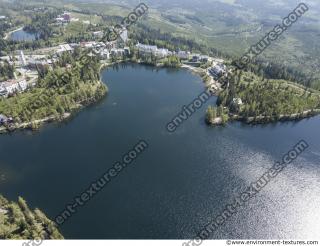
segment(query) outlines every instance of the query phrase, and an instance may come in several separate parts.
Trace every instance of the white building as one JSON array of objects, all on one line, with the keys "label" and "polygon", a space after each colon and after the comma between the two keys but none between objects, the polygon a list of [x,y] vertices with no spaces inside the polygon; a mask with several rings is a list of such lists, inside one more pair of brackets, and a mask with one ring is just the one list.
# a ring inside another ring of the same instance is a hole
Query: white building
[{"label": "white building", "polygon": [[233,104],[239,106],[243,105],[243,102],[241,98],[233,98]]},{"label": "white building", "polygon": [[95,31],[97,32],[93,32],[93,36],[95,37],[102,38],[104,34],[103,31]]},{"label": "white building", "polygon": [[18,81],[19,87],[20,87],[20,91],[25,91],[28,87],[27,81],[24,79],[22,79]]},{"label": "white building", "polygon": [[25,79],[21,79],[19,80],[9,80],[0,84],[0,95],[3,96],[7,96],[10,94],[16,93],[17,92],[21,92],[26,90],[28,86],[27,87],[27,83]]},{"label": "white building", "polygon": [[215,63],[219,64],[223,64],[225,61],[223,59],[217,58],[212,58],[212,61]]},{"label": "white building", "polygon": [[177,54],[178,58],[182,59],[183,60],[189,60],[190,56],[190,52],[183,51],[179,51]]},{"label": "white building", "polygon": [[146,45],[138,43],[136,46],[138,48],[139,52],[140,52],[148,54],[154,54],[156,53],[158,49],[157,46]]},{"label": "white building", "polygon": [[104,59],[110,59],[110,54],[109,50],[105,49],[102,49],[99,54],[100,54],[100,56]]},{"label": "white building", "polygon": [[111,49],[111,52],[110,52],[113,57],[119,57],[124,55],[125,54],[125,50],[123,49],[116,49],[115,48]]},{"label": "white building", "polygon": [[170,53],[168,49],[166,49],[160,48],[162,49],[157,49],[156,53],[154,54],[158,57],[159,57],[163,58],[166,57],[170,55]]},{"label": "white building", "polygon": [[226,66],[223,64],[216,64],[216,65],[210,68],[208,69],[210,70],[208,70],[211,75],[217,78],[218,77],[219,77],[226,73]]},{"label": "white building", "polygon": [[10,81],[3,82],[3,86],[5,89],[7,93],[7,95],[10,94],[14,93],[19,91],[20,89],[19,83],[17,83],[17,82],[13,80],[8,80]]},{"label": "white building", "polygon": [[82,42],[80,45],[81,47],[86,48],[93,48],[97,46],[97,42],[93,41],[88,41],[90,42]]},{"label": "white building", "polygon": [[69,23],[71,19],[71,17],[70,13],[65,12],[61,15],[59,15],[56,19],[55,17],[56,22],[61,24],[62,23]]},{"label": "white building", "polygon": [[64,45],[59,45],[59,49],[57,51],[58,54],[65,52],[72,52],[73,50],[73,48],[68,44],[62,44]]},{"label": "white building", "polygon": [[64,18],[60,17],[55,18],[56,22],[59,23],[63,23],[64,22]]},{"label": "white building", "polygon": [[136,46],[140,53],[144,54],[155,55],[155,56],[163,58],[168,56],[173,54],[172,53],[172,52],[167,49],[161,48],[156,47],[158,46],[146,45],[138,43]]}]

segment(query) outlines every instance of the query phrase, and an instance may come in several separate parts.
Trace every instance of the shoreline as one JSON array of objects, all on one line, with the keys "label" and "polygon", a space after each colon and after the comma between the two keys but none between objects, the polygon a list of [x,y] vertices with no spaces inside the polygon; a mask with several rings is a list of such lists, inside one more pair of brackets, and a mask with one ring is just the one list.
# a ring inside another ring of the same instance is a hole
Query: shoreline
[{"label": "shoreline", "polygon": [[[182,64],[181,67],[189,70],[193,73],[199,75],[205,84],[205,86],[209,89],[210,87],[210,91],[213,95],[217,96],[217,95],[221,89],[221,87],[222,85],[217,81],[208,73],[207,69],[205,69],[198,67],[194,67],[190,65],[184,64]],[[210,81],[205,81],[202,76],[203,72],[204,73],[210,78]]]},{"label": "shoreline", "polygon": [[244,122],[247,124],[266,124],[276,122],[280,122],[291,121],[300,120],[304,119],[311,118],[320,114],[320,109],[315,109],[311,110],[307,110],[301,113],[297,113],[289,115],[280,115],[277,119],[271,116],[267,116],[247,117],[242,117],[234,115],[230,115],[230,119],[239,121]]},{"label": "shoreline", "polygon": [[[282,122],[300,120],[304,119],[311,118],[320,114],[320,109],[311,109],[303,112],[302,111],[302,115],[298,114],[284,115],[280,115],[279,119],[273,119],[272,116],[245,117],[237,116],[239,115],[229,114],[229,119],[226,123],[234,121],[242,122],[248,124],[266,124],[278,122]],[[178,69],[182,68],[187,69],[193,73],[200,76],[202,78],[201,74],[205,72],[210,78],[211,80],[207,82],[203,80],[207,88],[211,87],[213,89],[209,91],[214,95],[218,95],[217,94],[221,88],[221,84],[214,80],[212,76],[208,75],[207,71],[206,69],[190,66],[191,65],[182,64]],[[144,63],[137,61],[118,61],[120,62],[106,63],[102,64],[100,68],[100,72],[104,68],[117,64],[130,62],[135,64],[144,65]],[[221,117],[217,117],[214,122],[210,122],[206,121],[208,125],[217,126],[224,125]],[[168,68],[162,64],[153,65],[151,64],[147,64],[155,67]]]},{"label": "shoreline", "polygon": [[[177,69],[186,69],[199,76],[203,79],[201,75],[204,73],[210,77],[210,81],[208,82],[207,83],[204,79],[203,81],[205,85],[208,89],[210,86],[213,91],[214,89],[216,93],[217,92],[221,89],[221,84],[214,80],[212,76],[211,76],[207,73],[207,69],[199,68],[188,65],[182,63],[181,66],[177,67]],[[137,61],[127,60],[129,61],[122,61],[107,63],[102,63],[100,67],[100,71],[105,68],[114,65],[124,63],[130,63],[142,65],[146,65],[155,67],[160,68],[171,68],[160,63],[156,64],[158,65],[151,64],[147,64],[143,62]]]},{"label": "shoreline", "polygon": [[64,114],[57,117],[53,115],[48,116],[44,118],[36,120],[30,122],[26,122],[18,123],[14,124],[12,123],[7,126],[0,126],[0,134],[10,133],[15,131],[18,130],[30,130],[34,131],[39,129],[45,124],[56,122],[62,122],[68,119],[78,111],[85,107],[95,103],[99,101],[104,97],[106,96],[108,92],[108,88],[106,84],[101,81],[101,79],[100,79],[97,84],[105,86],[106,90],[106,91],[102,98],[97,99],[91,98],[85,102],[81,101],[80,102],[76,102],[76,106],[69,112],[64,113]]},{"label": "shoreline", "polygon": [[[43,124],[57,122],[62,122],[70,118],[76,111],[89,105],[99,101],[101,99],[87,103],[77,102],[75,107],[69,112],[64,113],[63,115],[57,118],[56,116],[49,116],[45,118],[36,120],[31,122],[25,122],[7,127],[5,126],[0,126],[0,134],[12,132],[16,130],[27,130],[25,129],[35,130],[39,129]],[[229,118],[228,122],[236,121],[245,123],[246,124],[268,124],[270,123],[300,120],[316,116],[320,114],[320,109],[315,109],[313,110],[307,110],[300,114],[282,115],[277,119],[271,116],[244,117],[232,114],[229,114]],[[209,75],[206,69],[194,67],[186,64],[182,64],[182,65],[176,68],[181,69],[186,69],[197,75],[201,77],[207,88],[211,88],[210,92],[214,95],[217,95],[221,88],[221,84],[214,80],[212,76]],[[102,70],[111,66],[123,63],[132,63],[142,65],[148,65],[139,61],[123,60],[115,62],[107,62],[106,60],[102,60],[99,70],[99,74],[101,75]],[[213,122],[208,122],[206,119],[206,123],[211,126],[218,126],[223,125],[222,122],[221,117],[217,117]],[[106,91],[103,97],[107,96],[108,90],[108,86],[100,79],[98,83],[106,87]],[[152,64],[147,64],[154,67],[165,68],[169,68],[161,63],[156,65]],[[210,77],[210,81],[205,81],[203,78],[203,73]]]},{"label": "shoreline", "polygon": [[[54,116],[48,116],[48,117],[30,122],[27,122],[21,123],[18,125],[12,125],[8,127],[3,127],[5,126],[0,127],[0,133],[12,132],[13,131],[21,129],[21,130],[26,129],[36,129],[38,128],[33,128],[33,125],[40,125],[45,123],[49,123],[55,121],[57,121],[57,118]],[[68,119],[72,114],[73,113],[64,113],[61,117],[62,120]]]},{"label": "shoreline", "polygon": [[6,40],[10,37],[12,33],[22,30],[23,30],[24,27],[20,27],[16,29],[5,34],[4,38],[2,39]]},{"label": "shoreline", "polygon": [[[277,118],[276,118],[272,116],[265,116],[249,117],[245,117],[232,114],[229,114],[229,119],[226,123],[235,121],[240,122],[241,122],[248,125],[264,125],[274,123],[299,121],[300,120],[311,118],[315,117],[320,115],[320,109],[316,109],[312,110],[307,110],[301,113],[299,113],[288,115],[281,115]],[[206,123],[210,126],[218,126],[223,125],[221,119],[221,117],[218,117],[211,121],[206,120]]]},{"label": "shoreline", "polygon": [[[24,122],[17,124],[16,125],[12,124],[7,127],[8,126],[0,126],[0,134],[10,133],[15,131],[18,130],[30,130],[34,131],[42,127],[42,125],[51,123],[56,122],[62,122],[68,119],[78,110],[80,110],[85,107],[99,101],[100,99],[86,104],[82,104],[82,102],[76,102],[76,107],[71,110],[73,111],[65,113],[60,117],[62,118],[58,118],[55,116],[50,116],[30,122]],[[115,64],[120,63],[118,62],[108,63],[104,61],[100,66],[99,70],[99,74],[101,74],[101,71],[106,68]],[[97,82],[101,85],[105,86],[106,90],[104,97],[106,96],[108,92],[108,87],[101,79]],[[35,128],[32,126],[36,125],[37,127]]]},{"label": "shoreline", "polygon": [[[181,66],[177,67],[177,69],[186,69],[199,76],[202,80],[205,85],[209,90],[210,87],[210,91],[213,95],[217,95],[220,90],[222,85],[217,81],[209,74],[208,73],[207,69],[200,68],[185,64],[182,63]],[[118,64],[125,63],[130,63],[142,65],[152,66],[158,68],[172,68],[167,66],[166,67],[163,63],[159,63],[155,65],[153,64],[147,64],[143,62],[130,60],[128,61],[121,61],[109,63],[102,64],[100,70],[104,69],[103,68]],[[202,76],[204,72],[209,78],[210,76],[210,81],[205,81]]]},{"label": "shoreline", "polygon": [[[50,116],[30,122],[23,122],[16,125],[12,124],[8,126],[0,126],[0,134],[9,133],[13,132],[17,130],[36,130],[40,128],[44,124],[56,122],[62,122],[68,119],[72,116],[74,112],[86,106],[80,103],[82,102],[77,102],[76,104],[77,106],[70,112],[65,113],[60,119],[55,116]],[[137,61],[125,61],[123,60],[115,62],[108,62],[105,60],[101,60],[101,64],[99,70],[99,74],[101,75],[102,70],[109,67],[113,65],[124,63],[130,63],[130,62],[135,64],[144,65],[144,63]],[[200,76],[202,80],[201,73],[207,73],[205,69],[193,67],[189,65],[182,64],[178,69],[184,68]],[[216,87],[212,89],[212,84],[207,82],[203,80],[207,88],[211,87],[211,93],[215,94],[217,92]],[[106,92],[104,96],[106,96],[108,92],[108,87],[100,78],[99,83],[100,85],[104,85],[106,88]],[[154,67],[167,68],[167,66],[160,64],[155,65],[149,64]],[[211,81],[214,81],[211,75]],[[88,104],[95,103],[92,102]]]}]

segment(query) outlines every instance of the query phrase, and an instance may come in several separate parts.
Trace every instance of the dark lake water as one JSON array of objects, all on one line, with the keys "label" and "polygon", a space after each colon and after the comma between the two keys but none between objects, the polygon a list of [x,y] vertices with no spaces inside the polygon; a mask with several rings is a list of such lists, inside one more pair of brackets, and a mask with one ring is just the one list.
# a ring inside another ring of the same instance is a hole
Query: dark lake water
[{"label": "dark lake water", "polygon": [[37,34],[35,33],[30,33],[23,30],[19,30],[15,32],[14,32],[10,35],[10,39],[14,41],[31,41],[36,40],[37,36]]},{"label": "dark lake water", "polygon": [[19,195],[24,197],[32,207],[40,207],[51,219],[57,215],[96,179],[117,161],[142,138],[149,143],[149,148],[90,202],[82,208],[60,228],[66,239],[178,239],[193,238],[200,229],[220,213],[244,187],[255,181],[302,138],[311,146],[262,191],[210,237],[219,239],[236,238],[271,239],[280,238],[314,238],[319,236],[320,226],[320,147],[319,117],[294,123],[282,123],[263,126],[249,126],[238,123],[229,124],[224,128],[212,128],[205,125],[204,120],[205,107],[201,109],[173,133],[168,133],[165,128],[166,123],[185,105],[189,104],[204,88],[200,78],[185,70],[159,69],[138,65],[123,65],[102,71],[102,76],[111,91],[101,103],[85,109],[67,124],[50,124],[38,133],[19,132],[12,135],[0,135],[0,193],[12,200],[16,200]]}]

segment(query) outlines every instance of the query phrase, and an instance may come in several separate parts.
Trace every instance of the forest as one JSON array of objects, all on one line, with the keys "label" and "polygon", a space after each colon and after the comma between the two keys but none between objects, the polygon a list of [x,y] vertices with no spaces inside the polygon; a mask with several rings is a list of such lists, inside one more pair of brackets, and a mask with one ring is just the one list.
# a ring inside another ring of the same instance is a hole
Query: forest
[{"label": "forest", "polygon": [[[101,18],[101,22],[95,25],[90,25],[77,33],[70,33],[66,35],[59,29],[52,25],[54,19],[58,14],[62,13],[62,9],[53,7],[47,8],[40,12],[32,13],[32,6],[20,4],[16,6],[11,6],[14,10],[21,11],[25,8],[29,11],[25,16],[30,19],[28,24],[25,26],[25,30],[38,34],[38,39],[33,42],[19,42],[0,40],[0,55],[5,55],[17,49],[36,49],[56,45],[56,41],[55,36],[58,35],[62,37],[64,42],[75,42],[88,41],[91,37],[90,32],[94,30],[104,30],[122,20],[121,16],[113,15],[113,16],[87,10],[82,10],[78,9],[76,13],[87,15],[97,14]],[[134,26],[130,27],[130,37],[132,41],[146,44],[155,45],[159,47],[167,48],[172,51],[185,50],[210,56],[223,58],[229,61],[236,61],[236,57],[220,50],[210,47],[205,43],[200,43],[194,39],[185,37],[175,36],[168,32],[164,32],[146,25],[142,22],[138,22]],[[246,71],[253,72],[257,75],[269,79],[281,79],[295,82],[314,89],[320,90],[320,83],[319,79],[309,74],[280,63],[263,59],[258,59],[247,65]]]},{"label": "forest", "polygon": [[[283,80],[279,80],[267,79],[263,77],[259,77],[251,73],[241,71],[229,77],[228,84],[218,97],[217,104],[219,106],[227,107],[230,111],[231,115],[247,121],[252,118],[250,121],[257,122],[265,122],[276,121],[282,119],[298,119],[310,116],[319,113],[320,105],[320,95],[318,92],[311,90],[306,87],[301,87],[290,84]],[[236,102],[241,98],[241,103]]]},{"label": "forest", "polygon": [[52,37],[54,33],[54,29],[52,25],[55,19],[61,11],[46,11],[48,12],[41,13],[37,13],[31,16],[31,23],[27,25],[24,27],[24,31],[32,33],[36,33],[37,39],[40,39],[46,41],[51,37]]},{"label": "forest", "polygon": [[43,212],[36,208],[35,210],[31,210],[23,198],[19,197],[18,202],[10,202],[2,196],[0,194],[0,239],[13,239],[18,240],[25,239],[35,239],[39,240],[50,239],[63,239],[63,237],[58,230],[56,224],[47,218]]},{"label": "forest", "polygon": [[100,64],[97,58],[89,57],[78,49],[71,53],[64,53],[54,65],[52,70],[45,67],[37,67],[40,75],[37,87],[33,88],[28,91],[21,94],[16,94],[9,98],[2,98],[0,101],[0,112],[7,116],[13,117],[16,123],[28,122],[53,116],[57,119],[61,118],[66,112],[70,113],[77,109],[79,105],[84,105],[95,102],[100,99],[106,94],[107,90],[106,86],[100,82]]},{"label": "forest", "polygon": [[[218,104],[228,108],[233,113],[245,118],[264,116],[275,120],[284,115],[298,115],[302,116],[307,112],[311,114],[315,113],[309,110],[319,108],[319,98],[317,93],[320,88],[319,80],[301,71],[279,63],[256,59],[246,66],[242,71],[242,78],[230,78],[228,85],[219,95]],[[40,118],[49,114],[48,108],[51,114],[57,115],[70,111],[70,106],[73,102],[81,100],[80,91],[89,98],[91,89],[87,88],[88,84],[82,82],[98,80],[96,68],[90,66],[88,71],[75,62],[75,58],[81,51],[75,51],[75,57],[64,55],[54,67],[53,72],[39,67],[40,75],[39,87],[25,95],[17,95],[13,98],[9,98],[8,102],[0,101],[0,108],[10,115],[19,116],[22,121],[31,120],[29,116],[22,115],[22,108],[19,109],[17,101],[19,97],[23,97],[23,103],[34,100],[46,88],[52,86],[50,81],[58,81],[62,74],[68,82],[62,85],[64,89],[54,96],[55,100],[50,103],[51,107],[41,105],[37,112],[35,118]],[[227,65],[234,65],[237,58],[209,46],[204,43],[200,43],[193,39],[176,36],[170,33],[156,29],[139,22],[130,28],[129,32],[131,51],[136,42],[153,45],[173,51],[184,50],[225,59]],[[25,29],[39,34],[39,38],[33,42],[16,42],[8,40],[0,40],[1,55],[9,54],[18,49],[34,50],[43,47],[48,47],[57,44],[54,36],[58,29],[53,28],[52,21],[62,10],[52,7],[30,16],[30,20]],[[88,25],[81,31],[61,36],[65,42],[80,42],[92,39],[91,31],[104,30],[121,20],[121,16],[113,16],[77,9],[76,14],[96,14],[101,18],[101,22],[95,25]],[[162,59],[152,56],[141,56],[133,51],[130,58],[133,62],[138,59],[143,63],[156,65],[160,62],[169,67],[180,67],[180,61],[174,57]],[[3,79],[12,78],[12,69],[5,64],[6,69],[0,69],[0,75]],[[236,107],[231,101],[235,98],[241,98],[244,104],[240,107]],[[71,64],[71,71],[65,68],[66,64]],[[71,96],[70,91],[78,91]],[[119,58],[112,58],[115,63]],[[16,6],[15,9],[19,8],[21,12],[21,6]],[[61,96],[64,92],[67,96]],[[311,88],[310,91],[304,87]],[[7,102],[12,103],[10,107]],[[32,10],[32,6],[27,7]]]}]

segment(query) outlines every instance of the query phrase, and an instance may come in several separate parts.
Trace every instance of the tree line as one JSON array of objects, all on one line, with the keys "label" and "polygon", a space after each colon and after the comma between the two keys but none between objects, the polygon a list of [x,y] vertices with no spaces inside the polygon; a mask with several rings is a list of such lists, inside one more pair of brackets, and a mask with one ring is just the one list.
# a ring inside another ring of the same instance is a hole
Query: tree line
[{"label": "tree line", "polygon": [[10,202],[2,196],[0,194],[0,209],[3,210],[0,214],[0,239],[25,239],[43,239],[41,240],[50,239],[63,239],[63,237],[58,230],[56,225],[53,221],[49,220],[43,212],[38,209],[31,210],[23,198],[19,197],[18,202]]}]

